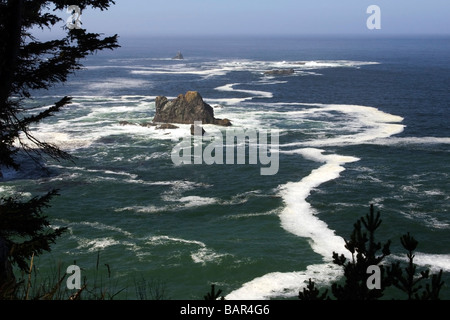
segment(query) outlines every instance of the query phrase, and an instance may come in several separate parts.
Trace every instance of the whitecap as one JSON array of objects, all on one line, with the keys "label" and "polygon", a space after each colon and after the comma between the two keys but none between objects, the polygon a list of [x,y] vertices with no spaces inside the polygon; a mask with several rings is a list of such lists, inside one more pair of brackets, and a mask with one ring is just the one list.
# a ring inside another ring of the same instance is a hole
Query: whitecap
[{"label": "whitecap", "polygon": [[147,244],[156,245],[166,245],[174,242],[183,244],[188,245],[194,245],[200,248],[199,249],[191,253],[191,258],[194,263],[199,263],[205,265],[206,263],[215,262],[221,258],[230,254],[224,254],[216,253],[214,250],[207,248],[206,244],[200,241],[194,240],[189,240],[180,238],[165,236],[152,236],[147,240]]},{"label": "whitecap", "polygon": [[347,116],[349,118],[343,122],[345,124],[340,123],[341,130],[351,130],[353,134],[345,134],[334,137],[326,138],[316,138],[312,140],[290,143],[282,145],[283,147],[294,146],[310,146],[314,147],[335,146],[356,145],[360,144],[373,143],[382,139],[386,139],[403,132],[405,126],[399,123],[403,121],[402,117],[390,114],[373,107],[354,105],[333,105],[311,104],[298,104],[294,103],[288,105],[298,105],[315,106],[319,108],[309,108],[298,111],[286,112],[291,115],[300,114],[303,116],[308,115],[313,115],[317,112],[322,112],[322,115],[331,118],[335,116],[331,113],[327,114],[323,114],[323,112],[337,112]]},{"label": "whitecap", "polygon": [[445,196],[446,194],[446,193],[442,191],[437,189],[432,189],[434,190],[430,190],[424,191],[425,194],[431,196]]},{"label": "whitecap", "polygon": [[375,144],[392,146],[399,145],[425,145],[446,144],[450,144],[450,137],[392,137],[388,139],[383,139],[375,140],[371,143]]},{"label": "whitecap", "polygon": [[138,213],[157,213],[163,211],[168,210],[168,207],[158,207],[151,205],[147,206],[132,206],[121,208],[117,208],[113,211],[117,212],[132,211]]},{"label": "whitecap", "polygon": [[247,213],[230,215],[224,216],[223,219],[239,219],[252,218],[264,216],[272,216],[277,215],[280,213],[280,209],[279,208],[265,212],[257,213]]},{"label": "whitecap", "polygon": [[201,206],[205,206],[214,204],[218,202],[218,200],[214,198],[195,196],[185,196],[187,197],[182,197],[176,200],[177,201],[182,203],[185,208],[197,207]]},{"label": "whitecap", "polygon": [[223,257],[228,256],[228,254],[221,254],[214,251],[205,247],[204,248],[200,248],[198,251],[191,254],[191,257],[194,263],[198,263],[204,265],[208,263],[220,263],[220,259]]},{"label": "whitecap", "polygon": [[270,92],[253,90],[236,89],[233,87],[240,85],[240,83],[233,83],[231,84],[227,84],[223,86],[217,87],[216,86],[215,90],[229,92],[237,92],[249,94],[252,96],[246,100],[250,100],[254,98],[267,98],[269,99],[273,97],[273,93]]},{"label": "whitecap", "polygon": [[327,285],[343,275],[342,268],[332,263],[326,263],[322,264],[309,265],[305,271],[291,272],[284,273],[280,272],[273,272],[254,279],[246,283],[241,287],[224,296],[226,300],[267,300],[280,297],[289,298],[294,296],[298,296],[299,291],[307,286],[309,278],[313,280],[318,287]]},{"label": "whitecap", "polygon": [[[450,272],[450,254],[432,254],[419,252],[415,252],[413,261],[416,265],[429,268],[432,273],[440,272],[438,271],[442,270],[445,272]],[[399,261],[410,262],[405,253],[405,255],[400,256],[398,255],[391,255],[389,259],[401,260]]]},{"label": "whitecap", "polygon": [[84,222],[72,223],[68,224],[71,225],[83,225],[100,230],[112,231],[123,234],[124,235],[128,237],[132,237],[133,236],[132,233],[131,233],[120,228],[119,227],[107,225],[99,222],[94,222],[82,221]]},{"label": "whitecap", "polygon": [[144,87],[148,88],[152,85],[150,81],[138,79],[122,78],[107,78],[99,82],[93,82],[86,84],[86,88],[90,90],[110,90],[114,89],[135,88],[139,88]]},{"label": "whitecap", "polygon": [[121,243],[120,242],[110,237],[106,237],[102,238],[91,239],[83,238],[77,238],[77,240],[79,244],[77,248],[78,249],[87,249],[89,253],[90,252],[93,252],[104,249],[111,246],[119,245]]}]

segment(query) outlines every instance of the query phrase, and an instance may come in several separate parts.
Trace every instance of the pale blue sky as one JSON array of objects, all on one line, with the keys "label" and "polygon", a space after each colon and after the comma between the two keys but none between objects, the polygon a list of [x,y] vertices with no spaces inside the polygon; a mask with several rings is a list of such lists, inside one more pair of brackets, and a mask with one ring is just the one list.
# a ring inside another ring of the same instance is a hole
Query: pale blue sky
[{"label": "pale blue sky", "polygon": [[[107,11],[87,10],[82,14],[83,27],[89,31],[126,36],[133,35],[223,35],[229,34],[254,35],[278,35],[357,34],[371,34],[388,35],[401,34],[405,35],[422,34],[450,34],[450,0],[321,0],[309,1],[287,0],[123,0],[116,0],[116,4]],[[370,15],[365,10],[371,5],[378,5],[381,10],[381,30],[368,30],[366,22]],[[64,12],[63,18],[70,16]]]}]

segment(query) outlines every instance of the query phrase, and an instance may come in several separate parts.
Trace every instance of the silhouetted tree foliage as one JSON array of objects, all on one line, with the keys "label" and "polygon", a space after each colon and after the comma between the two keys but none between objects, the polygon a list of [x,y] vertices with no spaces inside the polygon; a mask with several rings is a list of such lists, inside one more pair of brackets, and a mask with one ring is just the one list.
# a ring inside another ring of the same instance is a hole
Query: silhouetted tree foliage
[{"label": "silhouetted tree foliage", "polygon": [[[413,237],[408,233],[400,238],[403,247],[407,252],[408,265],[403,269],[402,269],[399,262],[393,264],[389,271],[390,274],[393,279],[393,285],[407,294],[407,300],[439,300],[439,293],[444,283],[441,281],[442,275],[442,270],[437,274],[430,275],[430,271],[428,270],[421,271],[417,275],[417,267],[414,263],[414,252],[418,245],[418,241]],[[425,283],[425,289],[421,291],[423,287],[421,284],[426,279],[431,279],[431,283]]]},{"label": "silhouetted tree foliage", "polygon": [[327,289],[322,293],[321,294],[319,289],[315,287],[315,283],[313,282],[311,278],[310,277],[307,287],[303,289],[304,290],[299,292],[299,299],[304,300],[310,301],[323,300],[329,300],[329,297],[327,297],[328,293],[328,289]]},{"label": "silhouetted tree foliage", "polygon": [[223,296],[221,297],[222,290],[220,289],[216,291],[215,286],[213,283],[211,286],[211,291],[207,293],[204,297],[204,300],[218,300],[219,298],[222,300],[224,300],[224,298]]},{"label": "silhouetted tree foliage", "polygon": [[[50,142],[39,140],[31,131],[30,127],[53,115],[72,102],[69,96],[63,97],[49,107],[36,106],[32,108],[27,103],[32,96],[32,91],[40,89],[48,90],[53,85],[67,81],[69,75],[82,67],[80,60],[99,50],[118,48],[117,36],[105,37],[95,33],[89,33],[83,29],[70,29],[65,26],[65,21],[56,15],[57,11],[65,10],[71,5],[78,5],[82,10],[88,7],[104,10],[115,2],[110,0],[61,0],[47,1],[15,0],[0,0],[0,180],[3,176],[1,171],[6,168],[19,169],[20,165],[17,156],[19,150],[38,163],[46,156],[58,160],[71,159],[70,155]],[[15,264],[23,271],[26,267],[26,261],[33,253],[37,255],[50,249],[50,245],[61,235],[65,228],[52,229],[47,218],[42,215],[42,209],[48,206],[50,201],[58,192],[53,190],[42,196],[26,201],[13,197],[0,199],[0,291],[9,282],[13,281],[11,273],[11,263]],[[60,39],[40,41],[30,33],[33,28],[50,28],[62,26],[68,32]]]},{"label": "silhouetted tree foliage", "polygon": [[42,89],[48,89],[53,85],[67,81],[68,76],[82,67],[80,60],[88,55],[104,49],[112,49],[118,47],[116,36],[101,38],[101,34],[89,33],[83,29],[69,29],[65,26],[67,33],[64,38],[46,41],[40,41],[31,34],[31,28],[52,28],[65,20],[50,12],[43,12],[53,6],[54,12],[66,9],[70,5],[77,5],[82,9],[88,7],[106,9],[115,2],[108,0],[72,0],[38,1],[16,0],[0,0],[0,7],[0,165],[16,169],[19,167],[13,156],[20,150],[15,144],[17,142],[24,151],[35,160],[39,160],[42,155],[48,155],[58,160],[70,158],[68,154],[49,142],[41,141],[34,136],[30,130],[30,125],[37,123],[59,111],[71,102],[71,97],[63,97],[52,106],[34,115],[25,115],[24,100],[31,97],[31,90]]},{"label": "silhouetted tree foliage", "polygon": [[[344,274],[343,281],[331,284],[331,292],[336,300],[376,300],[382,298],[386,289],[393,286],[399,289],[407,294],[407,299],[439,299],[439,293],[443,285],[442,278],[442,270],[437,274],[432,275],[430,283],[427,283],[424,289],[418,284],[429,278],[430,274],[429,270],[421,271],[417,277],[417,266],[413,263],[415,249],[419,243],[408,233],[399,238],[403,247],[407,252],[408,264],[403,270],[400,262],[395,262],[390,265],[386,263],[385,258],[390,255],[390,240],[383,244],[375,241],[375,232],[381,225],[380,211],[376,213],[372,204],[368,215],[359,219],[355,224],[349,240],[345,240],[345,247],[351,254],[351,260],[347,259],[344,255],[333,252],[333,262],[343,268]],[[322,294],[313,282],[310,278],[306,288],[299,292],[299,300],[319,300],[330,299],[327,288]],[[367,272],[369,266],[378,266],[380,271],[380,289],[369,289],[367,282],[371,274]]]},{"label": "silhouetted tree foliage", "polygon": [[[373,205],[371,205],[369,214],[357,221],[354,225],[354,229],[349,240],[345,240],[345,248],[350,251],[353,260],[349,261],[343,256],[333,252],[333,262],[338,265],[343,267],[345,280],[345,284],[333,284],[331,289],[334,296],[340,300],[353,300],[357,299],[366,300],[372,300],[380,298],[383,294],[384,288],[390,284],[390,279],[386,276],[384,266],[379,264],[384,258],[390,254],[390,240],[383,245],[375,240],[375,232],[379,227],[382,221],[380,217],[380,211],[375,214]],[[370,265],[379,265],[381,274],[381,289],[377,290],[368,289],[367,282],[368,275],[367,270]],[[363,226],[366,231],[363,230]]]}]

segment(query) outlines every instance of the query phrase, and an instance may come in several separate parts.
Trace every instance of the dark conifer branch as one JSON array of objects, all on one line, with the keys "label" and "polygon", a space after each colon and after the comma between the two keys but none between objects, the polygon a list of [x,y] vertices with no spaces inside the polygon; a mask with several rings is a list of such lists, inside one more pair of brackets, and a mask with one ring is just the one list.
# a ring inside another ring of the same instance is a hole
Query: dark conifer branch
[{"label": "dark conifer branch", "polygon": [[[50,90],[54,85],[66,82],[71,74],[82,68],[81,60],[91,54],[101,50],[118,48],[117,36],[107,37],[84,30],[70,30],[65,26],[66,35],[60,39],[40,41],[30,33],[33,28],[54,28],[65,21],[49,10],[59,11],[64,10],[71,5],[78,5],[82,9],[90,7],[105,10],[115,3],[109,0],[91,1],[93,0],[55,1],[0,0],[0,180],[4,168],[21,169],[16,156],[21,151],[38,164],[47,156],[59,161],[72,159],[71,155],[51,142],[42,140],[33,132],[33,128],[70,104],[72,100],[69,96],[62,97],[53,105],[37,113],[32,113],[34,109],[30,100],[33,90]],[[27,271],[28,267],[27,261],[32,257],[51,250],[51,246],[67,228],[52,228],[47,216],[42,214],[43,209],[47,208],[51,199],[59,194],[55,189],[44,195],[25,200],[16,197],[0,198],[0,298],[13,296],[15,283],[12,265],[17,265],[22,271]]]}]

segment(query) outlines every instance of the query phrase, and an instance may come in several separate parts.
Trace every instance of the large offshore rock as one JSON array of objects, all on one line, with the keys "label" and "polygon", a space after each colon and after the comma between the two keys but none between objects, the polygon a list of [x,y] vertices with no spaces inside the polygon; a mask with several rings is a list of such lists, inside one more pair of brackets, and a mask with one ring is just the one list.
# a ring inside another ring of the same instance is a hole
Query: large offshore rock
[{"label": "large offshore rock", "polygon": [[204,124],[213,124],[225,126],[230,126],[231,122],[227,119],[216,119],[214,116],[214,110],[210,105],[204,102],[200,94],[196,91],[188,91],[185,95],[181,94],[174,100],[170,101],[164,96],[158,96],[155,101],[156,111],[153,121],[154,122],[188,124],[192,124],[196,121],[200,121]]}]

